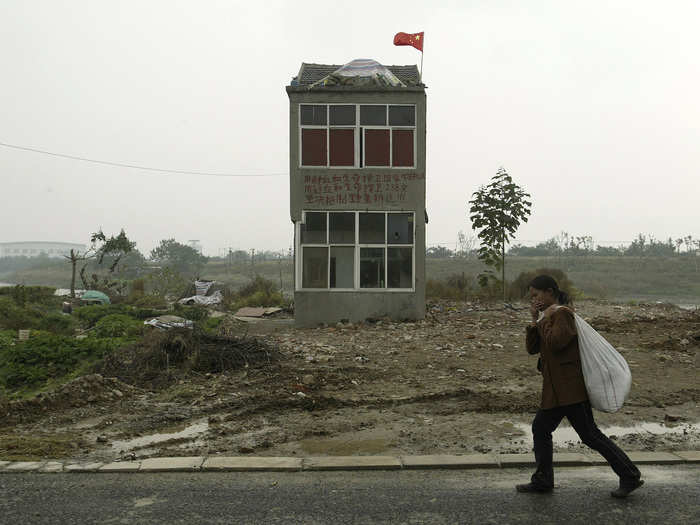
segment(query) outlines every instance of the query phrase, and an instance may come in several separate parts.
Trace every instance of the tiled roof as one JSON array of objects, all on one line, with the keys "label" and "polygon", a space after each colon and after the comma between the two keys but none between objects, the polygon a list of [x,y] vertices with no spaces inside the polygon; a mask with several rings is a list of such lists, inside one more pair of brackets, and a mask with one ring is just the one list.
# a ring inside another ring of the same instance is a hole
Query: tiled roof
[{"label": "tiled roof", "polygon": [[[308,86],[324,78],[343,66],[341,65],[311,64],[306,63],[302,63],[298,76],[294,78],[293,85],[295,80],[299,86]],[[419,73],[416,65],[410,65],[400,66],[392,65],[386,67],[404,83],[408,86],[414,86],[419,85]]]}]

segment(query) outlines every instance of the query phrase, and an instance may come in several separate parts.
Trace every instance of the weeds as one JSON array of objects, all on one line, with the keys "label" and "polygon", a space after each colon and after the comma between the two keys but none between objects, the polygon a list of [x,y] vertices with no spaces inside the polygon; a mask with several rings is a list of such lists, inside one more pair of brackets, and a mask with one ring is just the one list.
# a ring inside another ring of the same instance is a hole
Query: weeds
[{"label": "weeds", "polygon": [[278,306],[286,306],[287,303],[282,293],[278,288],[274,281],[265,278],[257,274],[250,282],[242,287],[236,292],[228,292],[224,293],[224,307],[232,311],[248,306],[257,306],[261,307]]},{"label": "weeds", "polygon": [[219,373],[243,367],[273,361],[278,354],[264,342],[248,338],[222,337],[212,335],[199,328],[194,330],[182,329],[173,329],[166,331],[153,330],[149,332],[139,341],[124,348],[106,354],[103,360],[96,368],[98,373],[115,377],[129,384],[151,388],[165,387],[170,384],[178,377],[192,372],[203,373]]}]

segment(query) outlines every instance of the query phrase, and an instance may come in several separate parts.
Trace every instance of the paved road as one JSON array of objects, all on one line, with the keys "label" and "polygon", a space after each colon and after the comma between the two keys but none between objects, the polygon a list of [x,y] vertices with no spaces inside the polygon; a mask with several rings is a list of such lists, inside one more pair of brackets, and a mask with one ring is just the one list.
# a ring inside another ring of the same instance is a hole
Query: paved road
[{"label": "paved road", "polygon": [[606,467],[561,468],[557,470],[557,488],[553,495],[525,495],[515,493],[513,485],[529,477],[525,469],[400,471],[386,472],[205,473],[133,474],[0,474],[0,524],[58,524],[81,523],[124,524],[180,523],[273,524],[277,523],[342,524],[356,523],[429,524],[477,523],[482,524],[534,523],[573,524],[700,524],[700,466],[643,467],[646,485],[626,500],[614,500],[608,493],[616,484],[616,477]]}]

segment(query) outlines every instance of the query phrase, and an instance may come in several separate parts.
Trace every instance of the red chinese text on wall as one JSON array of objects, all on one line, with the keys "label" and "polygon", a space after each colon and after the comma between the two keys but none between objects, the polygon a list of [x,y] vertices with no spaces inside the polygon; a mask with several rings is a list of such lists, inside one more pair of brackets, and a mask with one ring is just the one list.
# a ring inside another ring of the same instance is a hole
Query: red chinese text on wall
[{"label": "red chinese text on wall", "polygon": [[401,174],[387,173],[385,174],[350,174],[328,175],[304,175],[304,198],[305,204],[314,204],[326,206],[353,204],[393,204],[407,201],[408,190],[412,181],[425,179],[425,173],[405,173]]}]

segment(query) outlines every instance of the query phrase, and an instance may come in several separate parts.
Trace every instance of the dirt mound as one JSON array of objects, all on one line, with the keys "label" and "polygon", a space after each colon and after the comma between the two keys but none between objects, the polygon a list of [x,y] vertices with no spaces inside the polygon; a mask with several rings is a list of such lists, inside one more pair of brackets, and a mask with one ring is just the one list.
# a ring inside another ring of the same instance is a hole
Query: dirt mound
[{"label": "dirt mound", "polygon": [[105,357],[99,370],[104,376],[114,376],[127,383],[142,387],[157,389],[167,386],[177,379],[191,372],[204,373],[220,373],[247,367],[268,365],[279,359],[279,353],[272,347],[263,341],[253,338],[229,336],[215,336],[197,330],[181,329],[173,329],[165,331],[153,331],[136,344],[116,351]]},{"label": "dirt mound", "polygon": [[115,378],[105,377],[99,374],[91,374],[74,379],[51,392],[43,392],[30,399],[14,401],[0,401],[0,413],[6,422],[16,422],[25,421],[52,411],[58,411],[93,404],[107,404],[118,401],[135,392],[135,388],[122,382]]}]

